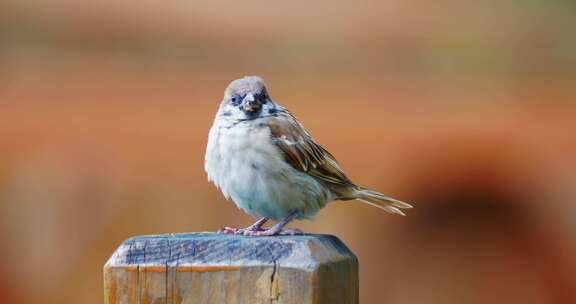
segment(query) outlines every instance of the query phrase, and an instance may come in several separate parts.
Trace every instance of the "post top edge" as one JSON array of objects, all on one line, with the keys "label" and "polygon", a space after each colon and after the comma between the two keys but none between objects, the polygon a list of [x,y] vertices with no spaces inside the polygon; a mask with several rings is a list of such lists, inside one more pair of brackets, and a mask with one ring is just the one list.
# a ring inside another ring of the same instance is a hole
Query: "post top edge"
[{"label": "post top edge", "polygon": [[285,240],[297,240],[297,241],[328,238],[332,238],[339,239],[336,236],[328,234],[315,234],[309,233],[297,235],[262,236],[259,237],[223,234],[212,232],[186,232],[182,233],[167,233],[161,234],[139,235],[128,238],[123,242],[150,239],[197,239],[201,238],[210,239],[224,239],[237,240],[241,239],[248,240],[270,240],[274,241]]},{"label": "post top edge", "polygon": [[132,237],[124,241],[117,249],[105,265],[109,268],[117,266],[124,267],[131,265],[190,265],[194,266],[251,265],[269,265],[277,262],[287,266],[292,265],[296,267],[311,269],[324,263],[333,262],[344,259],[356,259],[355,255],[350,251],[342,241],[333,235],[315,234],[309,234],[290,236],[258,237],[227,235],[202,232],[204,233],[190,233],[146,235]]}]

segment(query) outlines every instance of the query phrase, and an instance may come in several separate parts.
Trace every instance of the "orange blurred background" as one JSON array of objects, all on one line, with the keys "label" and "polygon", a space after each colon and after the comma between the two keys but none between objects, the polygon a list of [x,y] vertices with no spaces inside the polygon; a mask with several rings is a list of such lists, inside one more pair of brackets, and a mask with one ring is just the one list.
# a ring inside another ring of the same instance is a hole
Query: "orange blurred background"
[{"label": "orange blurred background", "polygon": [[225,225],[244,226],[252,221],[208,183],[202,165],[208,130],[227,82],[245,75],[259,75],[266,78],[272,98],[290,109],[319,141],[335,155],[353,180],[416,205],[405,218],[391,216],[367,205],[335,202],[323,210],[314,221],[294,224],[308,232],[336,234],[359,256],[361,303],[576,303],[576,104],[576,4],[567,0],[541,1],[434,1],[410,0],[337,2],[203,1],[143,1],[3,0],[0,9],[0,303],[103,303],[101,267],[118,244],[129,236],[170,232],[214,231]]}]

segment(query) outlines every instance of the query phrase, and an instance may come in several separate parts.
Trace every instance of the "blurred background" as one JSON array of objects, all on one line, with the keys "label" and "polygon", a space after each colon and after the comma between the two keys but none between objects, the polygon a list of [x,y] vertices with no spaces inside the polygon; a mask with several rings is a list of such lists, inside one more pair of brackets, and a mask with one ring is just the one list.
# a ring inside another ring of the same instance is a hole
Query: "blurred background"
[{"label": "blurred background", "polygon": [[576,303],[576,35],[576,2],[568,0],[531,0],[437,1],[409,0],[329,2],[293,1],[145,1],[3,0],[0,4],[0,303],[103,303],[102,266],[121,241],[135,235],[175,232],[214,231],[225,225],[246,226],[252,221],[207,182],[202,163],[208,130],[227,83],[244,75],[259,75],[266,78],[272,98],[289,108],[319,141],[335,155],[354,181],[416,205],[406,218],[392,216],[366,205],[347,202],[328,205],[314,221],[293,224],[309,232],[336,234],[360,257],[361,303]]}]

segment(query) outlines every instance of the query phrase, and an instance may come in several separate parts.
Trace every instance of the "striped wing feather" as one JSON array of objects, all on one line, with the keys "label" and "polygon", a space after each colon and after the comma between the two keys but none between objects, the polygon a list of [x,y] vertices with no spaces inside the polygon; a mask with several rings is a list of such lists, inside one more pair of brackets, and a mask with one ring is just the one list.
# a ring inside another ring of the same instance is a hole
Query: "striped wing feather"
[{"label": "striped wing feather", "polygon": [[300,171],[305,172],[314,177],[326,183],[333,184],[337,186],[354,186],[345,174],[333,156],[325,149],[314,141],[313,139],[300,123],[289,113],[283,113],[282,116],[272,118],[267,122],[270,129],[273,143],[284,153],[285,159],[291,166]]},{"label": "striped wing feather", "polygon": [[281,116],[272,118],[267,122],[270,129],[273,143],[284,153],[285,159],[291,166],[298,170],[306,173],[322,182],[338,196],[338,199],[345,200],[356,199],[395,214],[404,215],[402,209],[413,208],[410,204],[388,197],[378,192],[359,187],[352,183],[345,174],[333,156],[321,146],[315,142],[309,134],[299,122],[289,112],[283,112]]}]

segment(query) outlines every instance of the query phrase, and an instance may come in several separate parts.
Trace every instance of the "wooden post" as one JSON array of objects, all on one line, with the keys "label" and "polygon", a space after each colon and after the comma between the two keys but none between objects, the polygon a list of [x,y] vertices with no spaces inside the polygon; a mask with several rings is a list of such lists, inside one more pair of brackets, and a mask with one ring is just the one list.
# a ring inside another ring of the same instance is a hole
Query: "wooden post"
[{"label": "wooden post", "polygon": [[313,235],[257,237],[234,236],[209,233],[192,233],[134,237],[123,242],[104,266],[105,304],[126,304],[235,303],[251,304],[262,303],[305,304],[310,303],[327,304],[358,303],[358,261],[354,254],[336,237],[327,235]]}]

